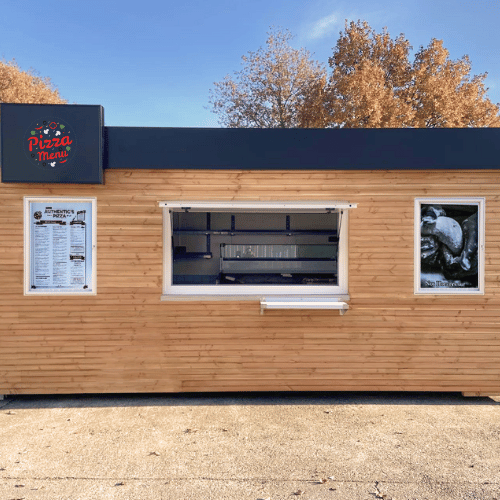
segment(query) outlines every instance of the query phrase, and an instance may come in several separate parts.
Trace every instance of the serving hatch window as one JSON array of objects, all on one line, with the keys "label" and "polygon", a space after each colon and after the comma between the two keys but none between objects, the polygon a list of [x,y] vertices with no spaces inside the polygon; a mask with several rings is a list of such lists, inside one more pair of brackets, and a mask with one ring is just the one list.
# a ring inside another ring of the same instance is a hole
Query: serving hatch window
[{"label": "serving hatch window", "polygon": [[318,204],[255,203],[215,203],[164,202],[165,254],[164,295],[222,295],[289,294],[321,294],[338,295],[347,293],[347,236],[348,210],[354,205],[345,203]]}]

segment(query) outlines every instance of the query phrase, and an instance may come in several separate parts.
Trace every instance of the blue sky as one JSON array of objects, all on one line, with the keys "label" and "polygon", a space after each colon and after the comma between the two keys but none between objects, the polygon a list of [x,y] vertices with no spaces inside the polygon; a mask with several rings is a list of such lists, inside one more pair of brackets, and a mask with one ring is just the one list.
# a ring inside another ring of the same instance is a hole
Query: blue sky
[{"label": "blue sky", "polygon": [[215,82],[241,68],[241,56],[264,45],[270,25],[287,28],[296,36],[292,43],[295,48],[306,47],[317,61],[326,64],[346,20],[366,20],[377,32],[386,26],[393,38],[403,32],[416,51],[422,45],[427,46],[432,38],[442,39],[453,60],[468,54],[472,62],[472,74],[488,73],[486,84],[489,98],[496,103],[500,102],[500,2],[496,0],[419,0],[413,3],[395,0],[346,1],[342,0],[210,0],[161,1],[157,0],[89,0],[58,2],[3,0],[0,17],[0,56],[8,60],[15,58],[22,69],[34,68],[42,76],[48,76],[70,103],[104,105],[106,126],[218,127],[217,116],[206,109],[209,90]]}]

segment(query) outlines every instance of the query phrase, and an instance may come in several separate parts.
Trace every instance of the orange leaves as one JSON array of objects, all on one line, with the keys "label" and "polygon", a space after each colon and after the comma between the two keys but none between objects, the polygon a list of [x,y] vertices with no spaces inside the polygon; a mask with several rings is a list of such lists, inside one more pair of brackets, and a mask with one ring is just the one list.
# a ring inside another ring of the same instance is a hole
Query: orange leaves
[{"label": "orange leaves", "polygon": [[411,65],[408,58],[411,47],[402,34],[393,41],[386,29],[380,34],[375,33],[366,22],[362,22],[347,24],[336,45],[333,56],[328,60],[333,71],[329,82],[334,91],[335,98],[332,102],[332,121],[335,125],[353,128],[380,128],[409,126],[415,114],[405,92],[411,79]]},{"label": "orange leaves", "polygon": [[0,102],[11,103],[28,103],[65,104],[68,102],[61,98],[57,89],[54,87],[49,78],[43,78],[38,76],[32,71],[22,71],[14,59],[11,61],[0,60]]},{"label": "orange leaves", "polygon": [[[306,99],[309,109],[324,102],[319,97],[326,83],[326,70],[318,63],[311,60],[310,55],[305,49],[296,50],[288,45],[293,36],[286,30],[277,30],[269,32],[265,47],[242,57],[243,69],[235,73],[235,79],[228,75],[220,82],[215,82],[210,94],[209,102],[212,106],[212,111],[219,115],[219,122],[228,127],[290,128],[304,126],[301,121],[301,110],[306,107]],[[309,126],[317,126],[317,119],[308,115]]]},{"label": "orange leaves", "polygon": [[330,104],[331,125],[353,128],[422,127],[469,127],[500,126],[499,108],[487,98],[483,83],[485,75],[469,77],[471,66],[467,55],[457,61],[449,60],[449,53],[443,46],[443,41],[433,39],[427,48],[421,47],[412,64],[408,59],[411,47],[402,33],[395,41],[391,39],[386,29],[380,34],[375,33],[365,21],[347,24],[337,43],[329,62],[332,72],[329,83],[333,97]]},{"label": "orange leaves", "polygon": [[332,72],[329,76],[320,64],[311,60],[308,52],[304,49],[297,50],[288,46],[292,36],[288,30],[270,32],[264,48],[243,57],[244,68],[232,77],[228,76],[211,91],[212,111],[218,114],[220,123],[228,127],[287,127],[316,128],[333,127],[364,128],[443,127],[500,127],[499,107],[487,98],[484,82],[487,74],[470,77],[471,65],[467,55],[456,61],[451,60],[441,40],[432,39],[427,48],[421,47],[411,62],[409,56],[412,48],[402,33],[393,40],[385,27],[382,33],[377,33],[365,22],[347,23],[328,62]]},{"label": "orange leaves", "polygon": [[427,48],[421,47],[415,58],[413,75],[415,99],[419,104],[415,120],[416,126],[423,127],[471,127],[500,126],[500,119],[498,115],[498,108],[486,96],[486,91],[483,82],[487,74],[470,77],[471,64],[467,56],[457,61],[449,60],[449,53],[443,46],[443,41],[433,39]]}]

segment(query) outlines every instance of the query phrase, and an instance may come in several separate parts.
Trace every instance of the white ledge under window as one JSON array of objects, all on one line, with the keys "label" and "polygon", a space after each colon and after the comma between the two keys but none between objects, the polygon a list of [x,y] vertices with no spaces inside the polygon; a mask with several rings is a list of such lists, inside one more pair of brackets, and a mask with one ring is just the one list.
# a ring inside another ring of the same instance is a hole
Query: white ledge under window
[{"label": "white ledge under window", "polygon": [[341,316],[345,314],[349,307],[347,303],[333,297],[301,297],[279,296],[262,297],[260,301],[261,309],[261,314],[263,314],[265,309],[320,309],[339,310]]}]

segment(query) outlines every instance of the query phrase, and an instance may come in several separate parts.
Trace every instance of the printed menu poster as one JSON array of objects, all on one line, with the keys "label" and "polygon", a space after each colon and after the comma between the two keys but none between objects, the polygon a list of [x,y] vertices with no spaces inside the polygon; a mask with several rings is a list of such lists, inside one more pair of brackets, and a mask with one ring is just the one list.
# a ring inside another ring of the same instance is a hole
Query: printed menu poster
[{"label": "printed menu poster", "polygon": [[55,289],[63,291],[90,291],[92,271],[92,202],[30,202],[31,260],[31,289]]}]

